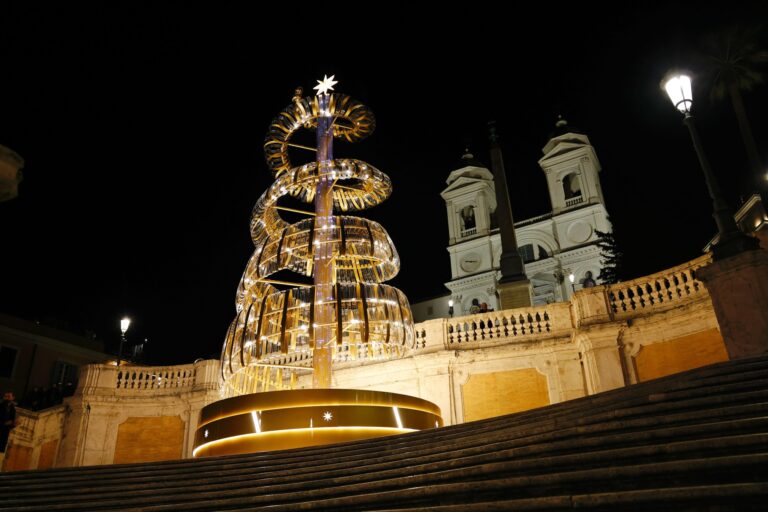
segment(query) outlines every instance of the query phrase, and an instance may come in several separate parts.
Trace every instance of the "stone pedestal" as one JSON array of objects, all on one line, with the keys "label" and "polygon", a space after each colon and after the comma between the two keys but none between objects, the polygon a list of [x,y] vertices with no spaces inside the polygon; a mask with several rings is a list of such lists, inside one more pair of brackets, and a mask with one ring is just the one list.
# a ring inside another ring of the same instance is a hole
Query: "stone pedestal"
[{"label": "stone pedestal", "polygon": [[612,315],[609,301],[606,295],[606,290],[604,286],[585,288],[574,292],[571,298],[571,303],[574,309],[574,322],[577,327],[581,328],[591,325],[609,322],[612,320]]},{"label": "stone pedestal", "polygon": [[526,307],[531,307],[532,303],[532,297],[530,281],[526,279],[525,280],[515,281],[504,283],[498,283],[497,290],[499,295],[500,309],[505,310]]},{"label": "stone pedestal", "polygon": [[627,328],[627,324],[623,322],[617,322],[591,326],[581,330],[574,339],[581,355],[584,366],[584,371],[589,394],[593,394],[622,387],[627,384],[626,371],[624,367],[623,356],[620,345],[620,338],[623,332]]},{"label": "stone pedestal", "polygon": [[709,292],[730,360],[768,354],[768,251],[760,249],[747,251],[712,263],[697,270],[696,275],[705,285]]}]

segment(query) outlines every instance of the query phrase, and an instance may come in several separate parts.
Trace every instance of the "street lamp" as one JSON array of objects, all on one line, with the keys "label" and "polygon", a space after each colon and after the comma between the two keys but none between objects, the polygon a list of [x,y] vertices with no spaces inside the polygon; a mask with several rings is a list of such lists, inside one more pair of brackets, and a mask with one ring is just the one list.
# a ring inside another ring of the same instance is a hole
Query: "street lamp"
[{"label": "street lamp", "polygon": [[454,313],[454,302],[452,299],[448,301],[449,308],[448,311],[451,319]]},{"label": "street lamp", "polygon": [[572,291],[575,292],[575,283],[574,285],[575,279],[575,275],[572,273],[570,273],[568,277],[572,287]]},{"label": "street lamp", "polygon": [[119,367],[121,362],[121,358],[123,349],[123,346],[126,341],[125,335],[130,325],[131,321],[128,317],[124,317],[126,318],[121,319],[120,323],[121,335],[121,339],[119,347],[117,362],[117,367]]},{"label": "street lamp", "polygon": [[664,88],[673,104],[684,116],[684,124],[688,127],[696,153],[703,171],[708,191],[713,203],[713,216],[718,228],[718,242],[712,246],[713,259],[717,260],[731,256],[747,250],[757,249],[758,245],[757,239],[747,236],[738,229],[734,219],[733,212],[723,197],[721,190],[703,150],[691,111],[692,107],[692,91],[691,78],[684,74],[674,74],[668,76],[664,81]]}]

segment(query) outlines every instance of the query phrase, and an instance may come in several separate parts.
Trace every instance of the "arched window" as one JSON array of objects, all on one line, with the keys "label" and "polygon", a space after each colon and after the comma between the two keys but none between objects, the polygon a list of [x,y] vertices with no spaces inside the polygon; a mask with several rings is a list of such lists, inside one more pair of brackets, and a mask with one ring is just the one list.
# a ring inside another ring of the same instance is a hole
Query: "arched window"
[{"label": "arched window", "polygon": [[572,198],[581,196],[581,189],[579,177],[576,173],[572,173],[565,176],[562,181],[563,185],[564,195],[566,200]]},{"label": "arched window", "polygon": [[476,228],[476,222],[474,208],[472,205],[463,207],[460,213],[463,225],[462,229],[465,231]]}]

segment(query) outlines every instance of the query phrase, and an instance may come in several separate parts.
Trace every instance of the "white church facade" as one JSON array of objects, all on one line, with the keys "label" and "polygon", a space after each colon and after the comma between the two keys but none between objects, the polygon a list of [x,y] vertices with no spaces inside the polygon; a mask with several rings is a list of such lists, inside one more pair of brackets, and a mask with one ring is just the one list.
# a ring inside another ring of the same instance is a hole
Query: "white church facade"
[{"label": "white church facade", "polygon": [[[551,213],[515,222],[516,235],[526,274],[531,283],[533,305],[567,301],[575,290],[601,283],[598,278],[602,266],[596,231],[610,232],[611,228],[599,179],[601,165],[587,136],[569,127],[564,120],[559,120],[556,131],[543,148],[543,156],[538,162],[545,175],[551,204]],[[471,154],[463,156],[463,166],[451,172],[447,180],[448,186],[441,194],[446,204],[449,234],[448,250],[451,264],[451,280],[445,284],[450,294],[411,305],[416,321],[471,314],[473,305],[487,305],[488,309],[500,309],[496,289],[500,276],[499,265],[501,250],[500,234],[495,225],[496,197],[493,176],[490,170],[474,160]],[[449,300],[453,305],[449,312]]]}]

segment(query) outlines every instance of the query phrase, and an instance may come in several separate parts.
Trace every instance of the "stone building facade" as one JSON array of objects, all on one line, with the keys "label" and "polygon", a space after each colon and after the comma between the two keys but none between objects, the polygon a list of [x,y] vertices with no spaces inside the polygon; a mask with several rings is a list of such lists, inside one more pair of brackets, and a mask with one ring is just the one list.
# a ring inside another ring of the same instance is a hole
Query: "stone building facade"
[{"label": "stone building facade", "polygon": [[[588,137],[561,120],[545,146],[539,164],[545,175],[552,209],[544,215],[516,222],[515,229],[518,245],[532,289],[533,304],[537,305],[567,300],[575,290],[585,285],[599,284],[601,259],[596,231],[610,232],[611,228],[599,179],[600,163]],[[445,284],[451,293],[412,305],[415,319],[420,320],[449,316],[448,301],[452,299],[454,315],[468,314],[473,302],[484,303],[491,309],[500,309],[496,288],[500,273],[501,241],[499,231],[495,226],[496,198],[493,176],[489,169],[466,153],[458,169],[452,171],[447,179],[448,186],[441,194],[446,204],[449,234],[448,248],[451,264],[451,280]],[[571,273],[574,277],[573,287],[567,278]]]}]

